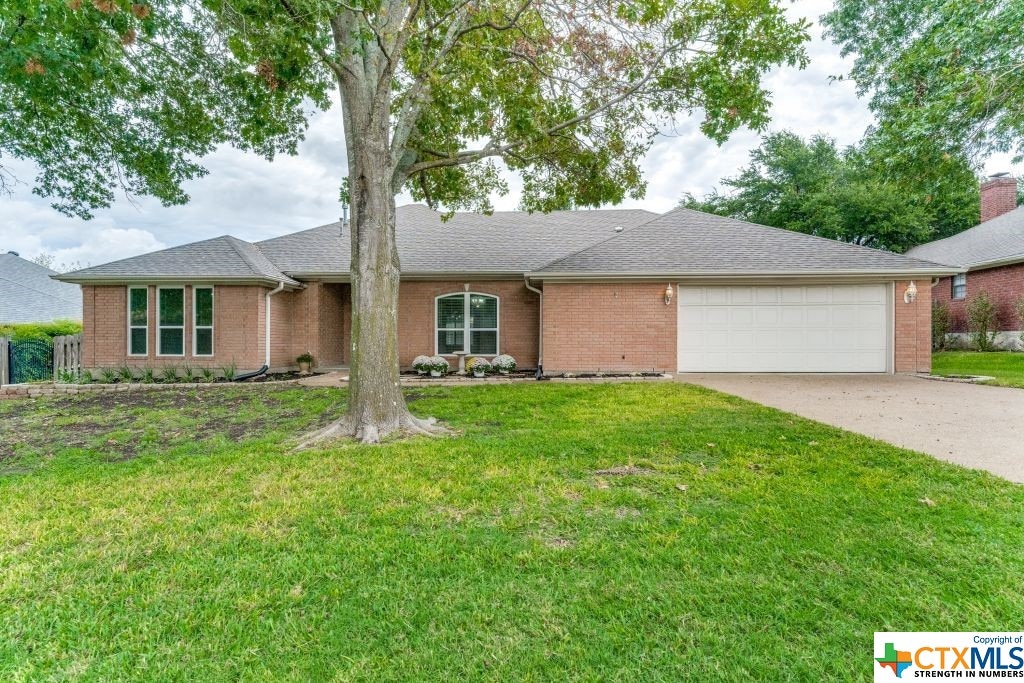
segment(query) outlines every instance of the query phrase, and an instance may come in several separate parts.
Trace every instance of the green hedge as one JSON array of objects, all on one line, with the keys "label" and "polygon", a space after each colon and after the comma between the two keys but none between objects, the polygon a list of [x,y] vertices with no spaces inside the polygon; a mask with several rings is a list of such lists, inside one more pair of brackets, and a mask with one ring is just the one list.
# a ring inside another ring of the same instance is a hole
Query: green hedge
[{"label": "green hedge", "polygon": [[0,337],[8,337],[16,341],[32,339],[50,339],[56,336],[72,335],[82,333],[82,324],[76,321],[66,320],[59,320],[48,323],[0,324]]}]

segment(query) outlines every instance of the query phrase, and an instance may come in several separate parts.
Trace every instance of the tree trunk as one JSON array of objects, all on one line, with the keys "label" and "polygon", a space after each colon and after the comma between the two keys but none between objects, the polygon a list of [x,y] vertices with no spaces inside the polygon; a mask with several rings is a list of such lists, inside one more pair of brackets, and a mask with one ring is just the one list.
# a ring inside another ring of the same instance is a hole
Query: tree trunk
[{"label": "tree trunk", "polygon": [[375,441],[385,434],[401,429],[410,416],[400,389],[397,335],[397,313],[400,265],[395,236],[396,215],[386,131],[366,130],[363,135],[357,135],[349,151],[354,157],[350,165],[355,172],[349,179],[352,209],[350,226],[351,238],[351,263],[350,268],[352,303],[350,392],[348,418],[356,436],[365,441]]},{"label": "tree trunk", "polygon": [[341,84],[343,110],[349,171],[351,262],[351,363],[349,381],[349,403],[346,417],[307,437],[300,448],[331,438],[352,436],[366,443],[375,443],[388,434],[398,431],[419,434],[437,434],[447,431],[434,425],[433,419],[423,420],[414,417],[408,410],[400,387],[397,333],[397,315],[400,269],[396,240],[395,187],[389,145],[390,126],[389,107],[363,89]]}]

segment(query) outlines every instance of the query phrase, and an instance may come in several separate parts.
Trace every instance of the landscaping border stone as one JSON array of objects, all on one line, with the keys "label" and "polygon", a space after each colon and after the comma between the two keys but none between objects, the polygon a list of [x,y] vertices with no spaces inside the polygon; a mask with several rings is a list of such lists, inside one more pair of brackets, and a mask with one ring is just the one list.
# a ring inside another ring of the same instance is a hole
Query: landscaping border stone
[{"label": "landscaping border stone", "polygon": [[284,380],[255,382],[176,383],[172,384],[113,383],[73,384],[44,383],[34,384],[16,384],[0,386],[0,399],[31,398],[84,394],[89,393],[102,393],[165,390],[198,389],[210,389],[245,386],[253,387],[262,386],[277,386],[298,383],[301,378]]}]

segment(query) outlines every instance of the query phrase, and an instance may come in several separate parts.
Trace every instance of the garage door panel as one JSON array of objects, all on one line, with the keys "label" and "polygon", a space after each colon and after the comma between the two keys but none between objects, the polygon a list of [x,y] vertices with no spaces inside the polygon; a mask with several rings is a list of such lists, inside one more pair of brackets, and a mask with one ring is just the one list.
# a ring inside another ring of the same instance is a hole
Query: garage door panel
[{"label": "garage door panel", "polygon": [[706,288],[705,297],[705,303],[710,304],[726,304],[730,303],[730,288],[716,288],[711,287]]},{"label": "garage door panel", "polygon": [[679,287],[679,371],[736,372],[885,372],[888,366],[889,344],[888,288],[884,285],[817,285],[813,286],[721,287]]},{"label": "garage door panel", "polygon": [[778,289],[780,296],[780,302],[788,304],[795,304],[804,303],[805,299],[805,288],[801,287],[780,287]]}]

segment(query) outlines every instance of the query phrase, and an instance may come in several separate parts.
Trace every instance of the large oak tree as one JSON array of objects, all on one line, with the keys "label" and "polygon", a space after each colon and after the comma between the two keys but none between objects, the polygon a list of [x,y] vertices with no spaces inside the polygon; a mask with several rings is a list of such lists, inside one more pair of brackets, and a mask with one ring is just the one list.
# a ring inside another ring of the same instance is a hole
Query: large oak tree
[{"label": "large oak tree", "polygon": [[409,414],[399,389],[396,318],[400,267],[395,238],[395,195],[402,191],[446,209],[488,209],[490,194],[505,189],[497,160],[524,178],[523,207],[532,210],[598,205],[644,194],[638,163],[661,127],[677,117],[699,112],[703,133],[720,142],[739,126],[764,127],[769,103],[760,81],[767,69],[780,64],[803,66],[806,22],[789,20],[776,0],[156,0],[7,0],[0,8],[0,154],[31,159],[42,169],[34,188],[65,212],[86,216],[92,208],[109,204],[119,190],[152,195],[169,204],[187,201],[181,182],[205,173],[197,159],[223,142],[270,157],[296,151],[311,107],[327,108],[334,92],[340,98],[348,167],[337,171],[351,203],[352,361],[348,415],[316,438],[350,434],[371,442],[394,430],[431,431],[433,427]]}]

